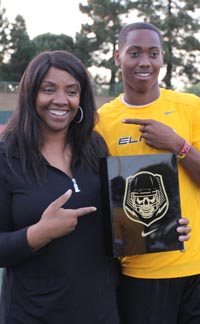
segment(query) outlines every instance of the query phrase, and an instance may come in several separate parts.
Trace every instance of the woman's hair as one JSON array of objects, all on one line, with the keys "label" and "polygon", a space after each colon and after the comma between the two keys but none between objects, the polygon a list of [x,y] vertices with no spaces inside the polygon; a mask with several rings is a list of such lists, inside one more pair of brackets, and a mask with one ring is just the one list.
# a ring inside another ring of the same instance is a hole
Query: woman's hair
[{"label": "woman's hair", "polygon": [[159,29],[154,25],[150,23],[146,22],[137,22],[135,23],[131,23],[127,25],[124,26],[121,30],[118,37],[118,46],[119,50],[122,48],[126,41],[127,37],[128,33],[135,30],[145,29],[155,31],[159,37],[161,46],[162,49],[163,45],[163,41],[161,33]]},{"label": "woman's hair", "polygon": [[80,105],[83,110],[83,119],[81,123],[76,123],[75,120],[71,123],[67,134],[66,143],[70,144],[72,151],[72,168],[77,160],[86,165],[89,165],[93,170],[97,171],[98,167],[98,158],[105,155],[107,151],[104,141],[98,134],[92,130],[97,119],[97,115],[95,102],[89,77],[85,68],[79,59],[67,51],[58,50],[56,51],[45,51],[36,56],[28,65],[23,75],[19,84],[18,99],[17,106],[2,135],[2,139],[5,149],[8,162],[13,170],[12,157],[12,153],[17,149],[25,175],[29,178],[30,170],[34,178],[39,179],[44,171],[44,160],[40,152],[43,142],[42,134],[40,130],[40,120],[36,110],[36,98],[42,81],[49,68],[54,67],[66,71],[75,78],[79,82],[81,90],[80,97]]}]

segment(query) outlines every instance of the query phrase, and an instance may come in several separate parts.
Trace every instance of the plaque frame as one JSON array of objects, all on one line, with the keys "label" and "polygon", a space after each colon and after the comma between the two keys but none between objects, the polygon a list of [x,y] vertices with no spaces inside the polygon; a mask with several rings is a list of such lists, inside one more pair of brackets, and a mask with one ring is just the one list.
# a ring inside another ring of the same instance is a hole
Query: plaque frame
[{"label": "plaque frame", "polygon": [[103,220],[103,224],[105,240],[106,254],[113,257],[117,257],[148,253],[172,251],[177,250],[184,251],[184,243],[179,241],[176,229],[178,225],[178,219],[182,217],[181,212],[178,176],[178,164],[176,154],[172,153],[164,153],[162,154],[153,154],[126,156],[112,156],[100,158],[99,163]]}]

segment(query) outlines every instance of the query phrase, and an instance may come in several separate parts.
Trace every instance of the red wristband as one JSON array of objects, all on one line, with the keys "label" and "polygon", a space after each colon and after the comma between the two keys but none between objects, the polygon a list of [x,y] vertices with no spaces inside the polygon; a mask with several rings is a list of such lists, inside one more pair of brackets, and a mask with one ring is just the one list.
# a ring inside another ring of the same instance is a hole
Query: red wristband
[{"label": "red wristband", "polygon": [[191,147],[190,143],[185,140],[184,144],[180,151],[177,155],[178,161],[179,161],[183,160],[186,156],[186,155],[189,151]]}]

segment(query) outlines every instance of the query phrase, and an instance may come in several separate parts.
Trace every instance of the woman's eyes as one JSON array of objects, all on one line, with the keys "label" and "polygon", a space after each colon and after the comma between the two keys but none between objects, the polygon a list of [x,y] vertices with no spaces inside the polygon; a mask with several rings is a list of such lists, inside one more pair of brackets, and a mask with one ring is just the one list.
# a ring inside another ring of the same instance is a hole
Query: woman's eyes
[{"label": "woman's eyes", "polygon": [[65,92],[68,93],[70,95],[74,95],[78,94],[78,91],[74,90],[69,90]]},{"label": "woman's eyes", "polygon": [[43,91],[45,93],[51,93],[55,92],[55,89],[51,88],[44,88]]},{"label": "woman's eyes", "polygon": [[[47,94],[51,94],[56,92],[56,89],[54,88],[43,88],[42,91]],[[78,90],[66,90],[65,93],[71,96],[76,95],[79,93]]]}]

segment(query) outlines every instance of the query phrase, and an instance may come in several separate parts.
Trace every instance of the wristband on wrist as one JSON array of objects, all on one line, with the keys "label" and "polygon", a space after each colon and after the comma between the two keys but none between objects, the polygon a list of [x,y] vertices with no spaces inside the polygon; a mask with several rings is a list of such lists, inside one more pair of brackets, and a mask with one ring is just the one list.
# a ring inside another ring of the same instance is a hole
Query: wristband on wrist
[{"label": "wristband on wrist", "polygon": [[178,162],[179,161],[181,161],[185,158],[191,147],[190,143],[185,140],[184,144],[180,151],[177,155]]}]

